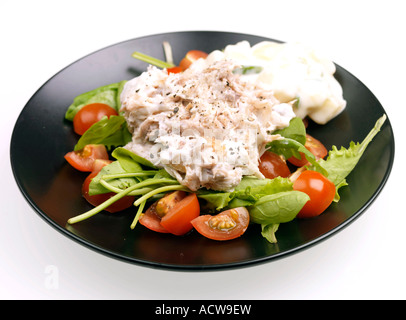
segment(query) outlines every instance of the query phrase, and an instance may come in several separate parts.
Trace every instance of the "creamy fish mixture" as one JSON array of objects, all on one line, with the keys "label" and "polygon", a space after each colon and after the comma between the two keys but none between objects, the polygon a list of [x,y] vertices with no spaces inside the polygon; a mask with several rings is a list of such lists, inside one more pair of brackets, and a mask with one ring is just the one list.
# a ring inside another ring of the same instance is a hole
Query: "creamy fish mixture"
[{"label": "creamy fish mixture", "polygon": [[[258,168],[259,160],[265,149],[266,144],[282,137],[272,134],[275,130],[288,126],[291,119],[298,115],[303,117],[310,113],[305,111],[299,112],[303,109],[314,110],[307,106],[307,100],[300,95],[304,89],[294,90],[287,89],[291,94],[277,94],[269,75],[277,70],[271,68],[270,59],[266,60],[253,55],[256,49],[243,42],[234,46],[228,46],[223,52],[215,51],[206,58],[198,60],[182,73],[168,75],[167,71],[150,66],[146,72],[127,82],[121,96],[122,110],[134,139],[125,147],[164,169],[181,183],[193,191],[203,187],[216,190],[232,190],[241,180],[244,175],[263,177]],[[323,111],[324,120],[339,112],[333,103],[320,100],[318,108],[335,111]],[[235,70],[248,65],[261,66],[261,72],[254,75],[239,75]],[[297,108],[297,100],[305,106],[301,110]]]}]

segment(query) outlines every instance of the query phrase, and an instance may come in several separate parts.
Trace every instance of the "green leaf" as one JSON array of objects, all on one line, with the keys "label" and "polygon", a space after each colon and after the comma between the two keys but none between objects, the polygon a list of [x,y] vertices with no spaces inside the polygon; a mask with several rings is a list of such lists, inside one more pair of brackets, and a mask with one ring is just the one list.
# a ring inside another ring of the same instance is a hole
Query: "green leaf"
[{"label": "green leaf", "polygon": [[274,224],[285,223],[293,220],[304,205],[310,198],[307,194],[299,191],[292,190],[269,195],[262,197],[252,206],[247,208],[250,213],[251,221],[260,224]]},{"label": "green leaf", "polygon": [[346,178],[358,163],[364,152],[369,144],[381,128],[386,119],[386,115],[384,115],[376,121],[375,125],[361,143],[350,142],[349,148],[342,147],[339,149],[334,145],[330,151],[326,160],[320,158],[317,162],[317,165],[310,166],[309,169],[317,171],[322,173],[327,172],[328,179],[335,184],[337,192],[335,201],[339,201],[338,189],[343,186],[347,185]]},{"label": "green leaf", "polygon": [[[119,174],[128,173],[123,168],[118,161],[115,161],[103,167],[99,173],[93,178],[89,185],[89,195],[104,194],[112,191],[103,186],[100,182],[103,176],[110,175],[115,175]],[[125,177],[127,178],[114,179],[108,182],[114,187],[121,189],[125,189],[133,185],[139,181],[135,178],[129,177]]]},{"label": "green leaf", "polygon": [[229,204],[229,207],[233,208],[241,206],[249,206],[255,204],[255,202],[264,196],[280,192],[292,190],[292,182],[287,178],[277,177],[273,179],[260,179],[253,177],[244,177],[233,193],[232,196],[232,200]]},{"label": "green leaf", "polygon": [[128,130],[126,121],[123,116],[110,116],[109,118],[105,117],[96,123],[91,126],[80,138],[74,148],[75,151],[83,149],[85,145],[90,144],[104,144],[109,150],[112,147],[122,146],[126,144],[131,141],[131,135]]},{"label": "green leaf", "polygon": [[289,179],[280,177],[273,179],[261,179],[251,176],[244,176],[238,186],[232,192],[225,192],[202,189],[197,192],[197,196],[201,199],[205,200],[205,208],[212,211],[216,210],[218,211],[225,208],[245,207],[253,205],[257,200],[266,195],[284,191],[292,190],[292,183]]},{"label": "green leaf", "polygon": [[230,202],[231,198],[230,199],[231,193],[229,192],[216,192],[205,190],[199,190],[197,193],[198,198],[203,200],[205,201],[204,206],[203,205],[204,210],[213,211],[217,210],[218,211],[228,206],[229,202]]},{"label": "green leaf", "polygon": [[262,224],[261,227],[262,231],[261,232],[262,236],[267,239],[270,243],[277,243],[277,239],[275,234],[279,227],[279,224]]},{"label": "green leaf", "polygon": [[302,119],[298,117],[294,117],[296,118],[291,119],[288,127],[278,130],[275,131],[271,134],[280,134],[282,137],[292,139],[298,142],[303,145],[305,144],[306,140],[306,129]]},{"label": "green leaf", "polygon": [[142,157],[141,157],[134,153],[129,150],[122,147],[118,147],[112,152],[112,156],[118,160],[123,167],[124,168],[129,172],[137,172],[141,170],[142,170],[142,166],[149,167],[147,168],[157,169],[151,162]]},{"label": "green leaf", "polygon": [[84,106],[91,103],[103,103],[108,105],[114,109],[118,112],[121,105],[119,96],[124,85],[126,81],[123,81],[103,86],[90,91],[79,95],[74,99],[72,104],[68,108],[65,114],[65,119],[72,121],[77,112]]}]

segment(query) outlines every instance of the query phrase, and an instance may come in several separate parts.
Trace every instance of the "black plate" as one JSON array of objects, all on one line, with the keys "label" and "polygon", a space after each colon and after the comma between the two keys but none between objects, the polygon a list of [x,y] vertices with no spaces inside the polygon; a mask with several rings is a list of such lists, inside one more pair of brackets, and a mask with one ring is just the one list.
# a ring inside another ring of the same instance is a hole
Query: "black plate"
[{"label": "black plate", "polygon": [[[15,125],[11,143],[11,160],[15,178],[21,191],[29,203],[42,218],[65,235],[92,249],[111,257],[147,266],[181,270],[207,270],[246,266],[282,257],[317,243],[338,231],[362,214],[381,191],[389,176],[394,158],[394,138],[389,118],[369,146],[357,167],[348,178],[349,186],[342,189],[340,203],[331,205],[327,212],[316,218],[308,220],[297,220],[281,225],[277,233],[278,244],[270,244],[261,236],[259,226],[252,225],[243,237],[229,242],[216,242],[205,238],[193,232],[183,237],[164,235],[152,232],[140,225],[133,230],[129,228],[135,213],[128,210],[118,214],[101,213],[84,222],[73,225],[65,224],[69,218],[90,209],[89,205],[81,196],[81,186],[86,174],[76,171],[65,162],[63,156],[72,149],[78,138],[73,132],[71,124],[64,120],[64,113],[75,96],[100,86],[135,77],[145,70],[147,65],[131,57],[132,51],[140,51],[164,60],[162,44],[165,40],[171,42],[175,61],[179,61],[189,49],[199,49],[208,52],[247,39],[252,45],[266,39],[254,35],[218,32],[178,32],[148,36],[116,44],[93,53],[73,63],[55,75],[34,94],[22,111]],[[336,76],[343,88],[348,105],[345,111],[325,126],[310,125],[309,132],[323,141],[328,149],[332,145],[347,146],[351,140],[362,141],[378,118],[386,112],[373,94],[356,78],[338,65]]]}]

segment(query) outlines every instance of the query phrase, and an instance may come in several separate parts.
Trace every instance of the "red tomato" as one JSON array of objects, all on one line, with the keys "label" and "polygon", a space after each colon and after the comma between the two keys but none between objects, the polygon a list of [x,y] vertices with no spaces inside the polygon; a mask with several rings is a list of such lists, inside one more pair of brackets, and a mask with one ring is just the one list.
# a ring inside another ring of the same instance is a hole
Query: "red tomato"
[{"label": "red tomato", "polygon": [[[306,139],[305,146],[316,158],[317,159],[324,158],[327,154],[328,152],[324,145],[318,140],[308,134],[306,134]],[[303,153],[299,153],[301,154],[301,159],[297,159],[297,158],[293,156],[287,160],[297,167],[301,167],[308,164],[308,162]]]},{"label": "red tomato", "polygon": [[73,127],[75,132],[80,135],[83,135],[85,131],[89,129],[93,124],[101,120],[105,116],[109,117],[112,115],[118,115],[117,111],[108,105],[101,103],[95,103],[89,104],[84,106],[78,111],[74,117],[73,122]]},{"label": "red tomato", "polygon": [[172,203],[168,206],[164,205],[167,209],[164,215],[157,212],[157,206],[159,206],[159,202],[167,197],[169,197],[174,193],[171,193],[151,205],[149,209],[140,217],[139,222],[151,230],[163,233],[171,233],[175,235],[183,235],[190,231],[193,227],[190,221],[199,216],[200,212],[200,206],[196,194],[192,193],[187,195],[181,199],[177,199],[172,205]]},{"label": "red tomato", "polygon": [[299,218],[309,218],[314,217],[319,215],[323,212],[329,207],[333,200],[335,196],[336,190],[335,186],[330,180],[320,173],[315,171],[309,170],[304,170],[295,181],[293,185],[293,190],[301,191],[307,194],[311,199],[306,203],[297,216]]},{"label": "red tomato", "polygon": [[284,160],[280,156],[273,152],[265,151],[265,153],[261,156],[259,164],[259,169],[261,173],[266,177],[264,178],[272,179],[279,176],[284,177],[288,177],[291,173],[289,168]]},{"label": "red tomato", "polygon": [[94,163],[96,159],[104,160],[108,160],[109,156],[106,149],[104,145],[99,145],[91,144],[85,146],[82,150],[76,151],[70,151],[64,156],[67,161],[71,165],[76,169],[80,171],[87,172],[92,172],[93,170]]},{"label": "red tomato", "polygon": [[112,160],[100,159],[95,159],[94,163],[93,164],[92,172],[98,172],[105,166],[113,162]]},{"label": "red tomato", "polygon": [[[116,194],[112,192],[109,193],[93,195],[89,195],[89,186],[91,181],[98,173],[98,171],[94,171],[88,175],[84,182],[82,186],[82,195],[88,202],[94,206],[98,206],[99,205],[110,198]],[[105,209],[107,211],[111,213],[118,212],[128,208],[132,206],[135,200],[135,196],[124,196],[124,197],[115,202]]]},{"label": "red tomato", "polygon": [[161,224],[161,217],[157,214],[156,210],[156,206],[158,202],[157,200],[156,202],[151,205],[144,214],[141,215],[139,219],[139,223],[151,230],[154,231],[162,233],[169,233],[169,231],[164,228]]},{"label": "red tomato", "polygon": [[243,207],[231,209],[222,212],[216,215],[202,215],[196,218],[191,222],[193,226],[199,233],[208,238],[214,240],[219,240],[221,241],[234,239],[241,236],[245,232],[248,227],[249,223],[249,213],[247,209]]},{"label": "red tomato", "polygon": [[192,63],[201,58],[205,58],[204,59],[209,55],[207,53],[199,50],[190,50],[181,61],[179,65],[179,66],[182,70],[186,70]]},{"label": "red tomato", "polygon": [[191,221],[200,215],[200,207],[198,199],[195,193],[191,193],[181,200],[173,207],[169,209],[169,210],[161,220],[161,225],[167,230],[171,233],[177,235],[183,235],[193,229]]}]

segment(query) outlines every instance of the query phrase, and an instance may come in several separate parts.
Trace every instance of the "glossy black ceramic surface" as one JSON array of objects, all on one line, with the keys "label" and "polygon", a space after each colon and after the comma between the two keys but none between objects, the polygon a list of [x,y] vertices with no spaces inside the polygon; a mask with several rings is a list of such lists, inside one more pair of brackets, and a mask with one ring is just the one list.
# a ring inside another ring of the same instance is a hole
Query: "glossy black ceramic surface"
[{"label": "glossy black ceramic surface", "polygon": [[[37,213],[52,226],[70,238],[96,251],[121,260],[151,267],[180,270],[214,270],[239,267],[270,261],[308,247],[330,236],[347,225],[364,212],[381,191],[389,176],[394,158],[394,139],[392,129],[388,118],[380,132],[369,146],[356,168],[347,179],[349,186],[342,188],[340,202],[333,205],[319,217],[307,220],[297,220],[281,225],[277,233],[278,244],[271,244],[261,236],[259,226],[252,225],[242,238],[226,242],[216,242],[205,238],[194,232],[182,237],[155,233],[140,225],[131,231],[130,226],[135,214],[131,209],[117,214],[101,213],[83,222],[68,226],[66,220],[91,208],[81,196],[81,186],[87,174],[76,171],[62,157],[72,149],[79,137],[73,132],[71,123],[64,120],[65,111],[77,95],[103,85],[133,78],[146,70],[147,65],[131,57],[132,52],[139,51],[164,60],[162,41],[169,41],[172,46],[175,61],[179,61],[189,49],[198,49],[208,52],[247,39],[252,45],[266,39],[242,33],[203,32],[182,32],[152,35],[119,43],[93,53],[73,63],[59,72],[42,86],[32,97],[22,111],[15,125],[11,143],[11,161],[16,181],[23,195]],[[337,65],[336,77],[341,84],[348,104],[345,111],[326,125],[322,126],[311,123],[308,129],[309,133],[323,141],[328,149],[333,145],[348,147],[350,140],[362,141],[378,119],[385,111],[374,95],[356,77]]]}]

